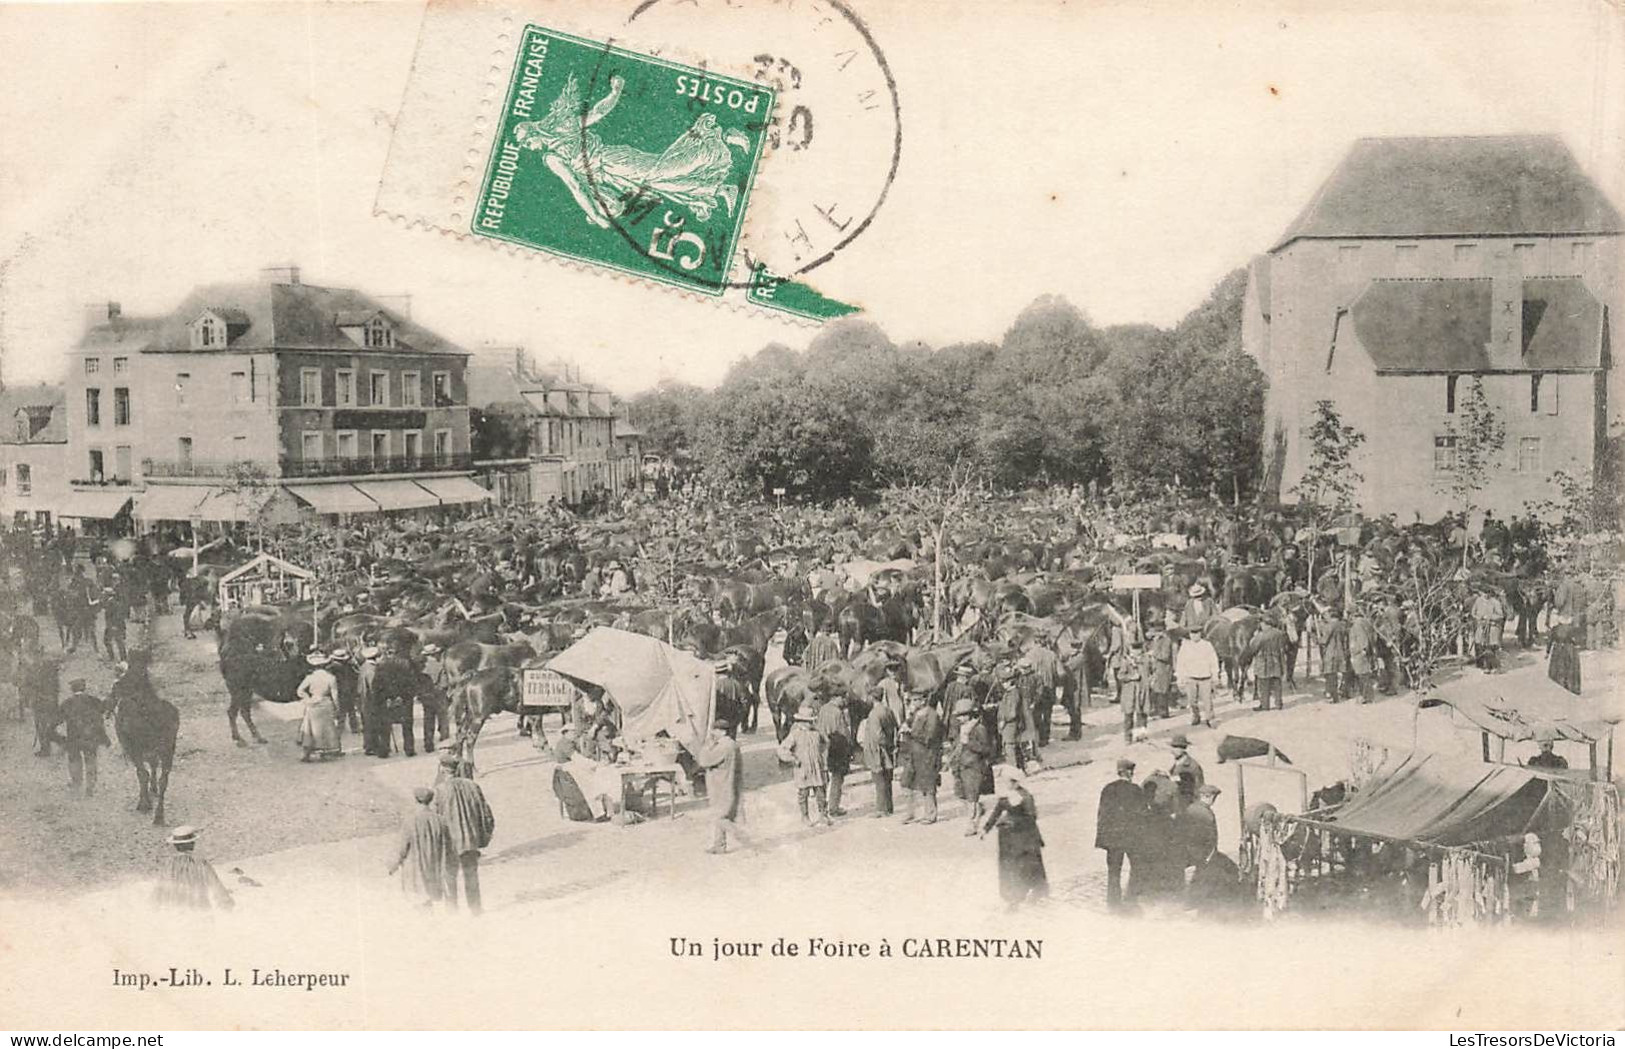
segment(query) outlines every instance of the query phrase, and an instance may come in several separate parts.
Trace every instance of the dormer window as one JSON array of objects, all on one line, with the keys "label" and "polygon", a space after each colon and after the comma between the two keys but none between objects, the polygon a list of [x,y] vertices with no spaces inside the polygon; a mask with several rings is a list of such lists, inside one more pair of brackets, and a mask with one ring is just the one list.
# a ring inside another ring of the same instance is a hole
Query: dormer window
[{"label": "dormer window", "polygon": [[191,342],[193,349],[205,349],[225,346],[227,342],[227,332],[225,323],[220,319],[211,313],[206,313],[193,323]]},{"label": "dormer window", "polygon": [[380,317],[375,317],[365,326],[365,346],[369,348],[389,348],[393,346],[393,332],[387,321]]}]

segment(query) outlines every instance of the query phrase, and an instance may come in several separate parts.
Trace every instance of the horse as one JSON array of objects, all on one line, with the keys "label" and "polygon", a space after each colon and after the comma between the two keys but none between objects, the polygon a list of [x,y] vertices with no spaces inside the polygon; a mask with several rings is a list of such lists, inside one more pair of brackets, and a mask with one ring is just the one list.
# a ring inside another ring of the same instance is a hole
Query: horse
[{"label": "horse", "polygon": [[840,611],[837,618],[842,656],[849,657],[860,651],[873,641],[886,640],[908,643],[913,625],[912,611],[904,601],[895,597],[888,597],[878,606],[861,599],[848,602]]},{"label": "horse", "polygon": [[154,809],[153,826],[164,825],[164,807],[169,777],[175,755],[180,719],[177,707],[157,695],[148,676],[147,657],[143,650],[129,653],[128,670],[112,687],[109,698],[113,706],[115,733],[124,754],[135,766],[139,784],[138,813]]},{"label": "horse", "polygon": [[1260,617],[1251,609],[1236,607],[1224,611],[1212,617],[1203,629],[1203,636],[1212,644],[1226,678],[1226,682],[1233,695],[1240,699],[1251,661],[1248,648],[1261,623]]},{"label": "horse", "polygon": [[522,705],[522,692],[518,680],[518,671],[507,666],[492,665],[477,670],[449,690],[455,692],[449,711],[450,717],[457,726],[457,736],[452,746],[466,770],[472,770],[475,746],[486,722],[493,714],[504,712],[519,713]]},{"label": "horse", "polygon": [[255,743],[262,744],[268,742],[259,734],[252,717],[252,705],[256,696],[281,704],[292,703],[297,697],[297,690],[309,667],[300,656],[282,654],[279,649],[239,644],[223,649],[219,659],[219,669],[229,695],[227,715],[233,741],[239,746],[247,746],[237,730],[237,717],[241,715]]}]

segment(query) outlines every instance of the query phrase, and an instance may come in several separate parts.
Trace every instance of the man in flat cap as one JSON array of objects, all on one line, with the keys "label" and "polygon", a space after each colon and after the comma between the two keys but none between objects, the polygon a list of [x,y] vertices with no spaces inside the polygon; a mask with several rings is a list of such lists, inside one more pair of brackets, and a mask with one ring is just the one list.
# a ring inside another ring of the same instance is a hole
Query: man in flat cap
[{"label": "man in flat cap", "polygon": [[1148,813],[1148,804],[1144,790],[1133,782],[1135,762],[1127,757],[1117,759],[1115,778],[1104,786],[1100,794],[1097,821],[1096,847],[1106,851],[1107,873],[1107,907],[1116,908],[1123,903],[1122,872],[1125,857],[1138,849]]},{"label": "man in flat cap", "polygon": [[1212,784],[1204,783],[1196,791],[1196,800],[1187,805],[1176,820],[1176,836],[1182,849],[1184,867],[1200,870],[1217,850],[1218,840],[1216,818],[1212,808],[1215,798],[1221,793],[1220,789]]},{"label": "man in flat cap", "polygon": [[735,726],[726,719],[718,718],[713,721],[708,741],[699,755],[699,763],[705,769],[709,803],[715,820],[711,846],[706,851],[713,854],[726,853],[729,833],[746,848],[751,844],[739,826],[743,813],[743,763],[741,750],[733,731]]},{"label": "man in flat cap", "polygon": [[461,876],[464,900],[471,914],[478,915],[481,911],[479,864],[482,850],[490,844],[495,825],[494,815],[479,785],[472,779],[466,777],[458,749],[450,749],[441,754],[440,771],[434,790],[434,809],[446,823],[450,837],[450,843],[446,873],[446,900],[454,909],[457,905],[457,880]]},{"label": "man in flat cap", "polygon": [[419,787],[414,790],[415,807],[403,825],[396,851],[386,873],[393,874],[399,871],[402,891],[425,910],[445,898],[450,866],[453,862],[451,836],[445,820],[430,806],[436,794],[431,788]]}]

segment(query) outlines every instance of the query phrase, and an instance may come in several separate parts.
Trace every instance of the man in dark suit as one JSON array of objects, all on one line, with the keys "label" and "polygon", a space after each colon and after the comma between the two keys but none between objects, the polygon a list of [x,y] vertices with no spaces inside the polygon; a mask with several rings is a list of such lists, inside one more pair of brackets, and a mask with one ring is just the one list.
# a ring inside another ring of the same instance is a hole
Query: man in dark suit
[{"label": "man in dark suit", "polygon": [[1107,904],[1115,909],[1123,903],[1122,872],[1125,857],[1138,846],[1148,809],[1144,790],[1133,782],[1135,763],[1127,758],[1118,758],[1116,767],[1118,775],[1101,790],[1097,815],[1096,847],[1106,851],[1107,873]]},{"label": "man in dark suit", "polygon": [[1187,868],[1193,867],[1200,872],[1217,850],[1218,838],[1216,818],[1211,806],[1221,791],[1217,786],[1205,783],[1197,790],[1197,799],[1189,804],[1176,818],[1176,835],[1182,850],[1182,865]]}]

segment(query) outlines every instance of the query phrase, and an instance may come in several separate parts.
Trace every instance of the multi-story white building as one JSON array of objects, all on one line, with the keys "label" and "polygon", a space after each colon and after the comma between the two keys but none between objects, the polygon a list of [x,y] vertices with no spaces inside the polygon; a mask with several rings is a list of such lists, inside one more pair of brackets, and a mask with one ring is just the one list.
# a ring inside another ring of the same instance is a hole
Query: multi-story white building
[{"label": "multi-story white building", "polygon": [[303,284],[295,267],[281,280],[199,286],[166,316],[128,317],[112,302],[70,356],[67,384],[67,454],[72,486],[64,516],[113,523],[126,513],[147,527],[165,521],[293,520],[301,514],[342,515],[418,510],[483,501],[488,493],[472,482],[464,351],[362,292]]},{"label": "multi-story white building", "polygon": [[42,385],[0,390],[0,522],[20,527],[52,526],[69,493],[66,459],[67,436],[62,387]]}]

